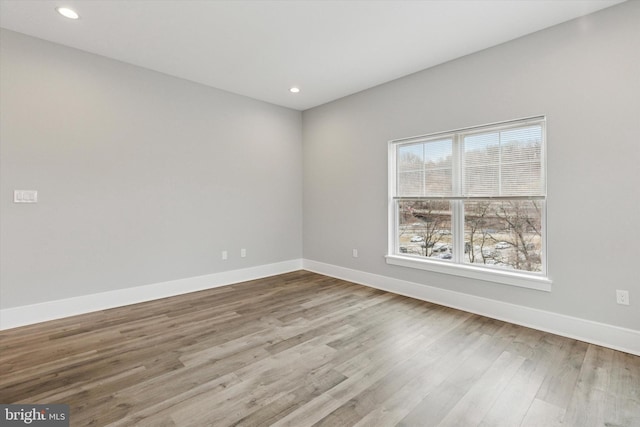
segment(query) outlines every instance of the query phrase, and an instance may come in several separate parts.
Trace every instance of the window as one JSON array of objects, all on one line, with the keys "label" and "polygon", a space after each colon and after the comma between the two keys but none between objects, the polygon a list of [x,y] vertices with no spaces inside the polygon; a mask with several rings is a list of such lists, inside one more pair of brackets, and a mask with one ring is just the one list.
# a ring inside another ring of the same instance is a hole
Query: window
[{"label": "window", "polygon": [[547,277],[545,228],[546,214],[545,117],[531,118],[389,142],[390,175],[389,226],[389,248],[388,263],[459,275],[544,290],[550,290],[550,281]]}]

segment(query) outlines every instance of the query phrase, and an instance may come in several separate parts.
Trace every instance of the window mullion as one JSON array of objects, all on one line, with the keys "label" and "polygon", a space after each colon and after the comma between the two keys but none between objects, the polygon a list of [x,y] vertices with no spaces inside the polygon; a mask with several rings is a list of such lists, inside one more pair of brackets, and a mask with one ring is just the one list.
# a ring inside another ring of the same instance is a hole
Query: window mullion
[{"label": "window mullion", "polygon": [[[452,218],[452,250],[453,254],[452,261],[457,264],[462,263],[464,252],[464,235],[463,200],[451,200]],[[453,189],[454,195],[461,196],[462,192],[464,176],[463,163],[463,150],[462,135],[459,134],[455,136],[453,144],[453,169],[452,173],[454,189]]]}]

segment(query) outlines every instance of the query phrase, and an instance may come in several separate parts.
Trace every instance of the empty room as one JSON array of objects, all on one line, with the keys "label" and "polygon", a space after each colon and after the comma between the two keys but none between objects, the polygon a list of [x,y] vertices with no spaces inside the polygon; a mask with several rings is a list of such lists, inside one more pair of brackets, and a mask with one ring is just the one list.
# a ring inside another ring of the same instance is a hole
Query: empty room
[{"label": "empty room", "polygon": [[0,426],[271,426],[640,427],[640,270],[635,269],[640,248],[640,0],[0,0]]}]

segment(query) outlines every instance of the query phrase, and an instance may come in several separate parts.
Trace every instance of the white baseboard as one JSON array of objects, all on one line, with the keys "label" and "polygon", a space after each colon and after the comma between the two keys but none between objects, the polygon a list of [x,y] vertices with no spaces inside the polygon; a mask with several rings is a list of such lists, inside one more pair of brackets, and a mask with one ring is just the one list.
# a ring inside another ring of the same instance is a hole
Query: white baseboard
[{"label": "white baseboard", "polygon": [[500,320],[618,350],[640,356],[640,330],[634,330],[546,311],[476,296],[356,270],[304,259],[303,269],[310,271],[402,295],[477,314]]},{"label": "white baseboard", "polygon": [[302,260],[298,259],[276,263],[187,278],[93,294],[29,305],[10,308],[0,310],[0,330],[6,329],[102,310],[208,289],[261,278],[298,270],[302,269]]}]

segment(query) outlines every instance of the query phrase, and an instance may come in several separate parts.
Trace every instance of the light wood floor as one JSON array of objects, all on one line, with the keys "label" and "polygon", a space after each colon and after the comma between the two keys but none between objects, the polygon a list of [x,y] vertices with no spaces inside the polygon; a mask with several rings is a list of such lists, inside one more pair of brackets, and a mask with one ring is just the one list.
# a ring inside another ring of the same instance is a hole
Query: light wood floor
[{"label": "light wood floor", "polygon": [[0,332],[0,403],[65,403],[71,406],[71,425],[162,426],[439,426],[610,426],[640,426],[640,357],[302,271],[254,281]]}]

